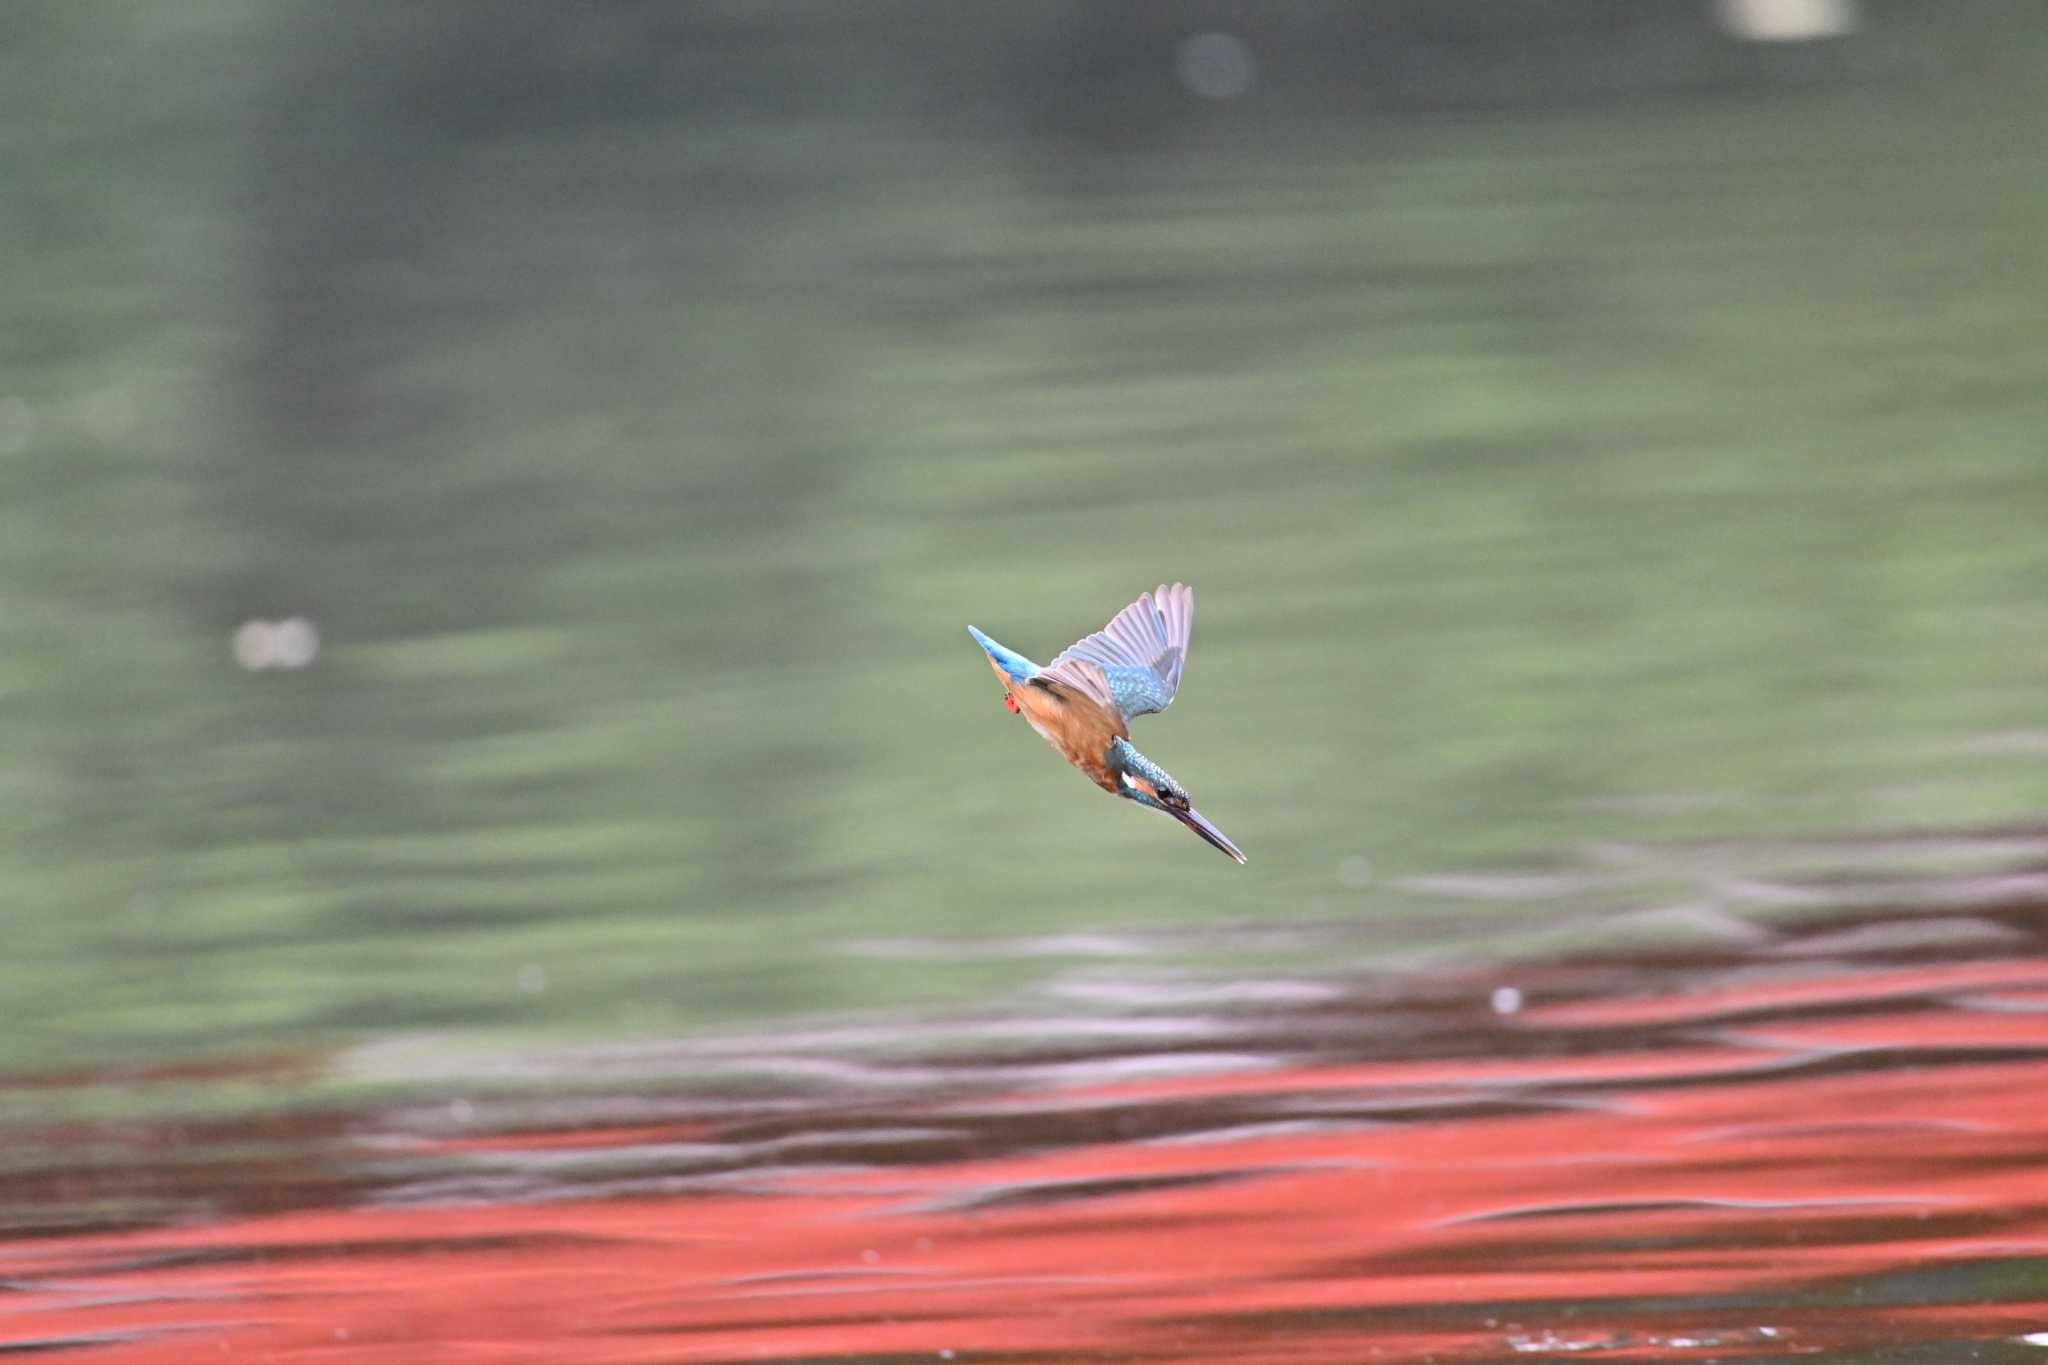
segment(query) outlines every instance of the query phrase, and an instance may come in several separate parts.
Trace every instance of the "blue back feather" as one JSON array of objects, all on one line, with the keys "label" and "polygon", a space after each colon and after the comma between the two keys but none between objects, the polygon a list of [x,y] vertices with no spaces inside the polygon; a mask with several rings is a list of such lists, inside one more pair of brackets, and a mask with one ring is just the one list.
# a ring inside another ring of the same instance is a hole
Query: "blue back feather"
[{"label": "blue back feather", "polygon": [[1014,683],[1021,683],[1036,675],[1040,671],[1039,666],[1027,658],[1005,647],[970,624],[967,629],[995,663]]}]

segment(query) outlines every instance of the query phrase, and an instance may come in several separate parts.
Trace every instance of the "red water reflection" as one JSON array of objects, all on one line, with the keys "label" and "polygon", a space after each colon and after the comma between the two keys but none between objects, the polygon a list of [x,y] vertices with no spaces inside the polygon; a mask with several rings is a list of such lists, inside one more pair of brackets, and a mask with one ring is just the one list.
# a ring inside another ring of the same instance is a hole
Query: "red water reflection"
[{"label": "red water reflection", "polygon": [[2048,1329],[2048,954],[1900,965],[1881,954],[1810,959],[1776,940],[1769,951],[1675,964],[1583,962],[1518,973],[1527,1008],[1494,1016],[1487,978],[1331,993],[1214,1016],[1197,1045],[1155,1028],[1149,1044],[864,1059],[861,1084],[799,1086],[605,1121],[451,1133],[396,1113],[358,1116],[347,1144],[361,1165],[348,1208],[308,1193],[301,1208],[156,1228],[16,1240],[0,1249],[0,1349],[83,1350],[108,1363],[210,1360],[697,1362],[756,1360],[1338,1361],[1592,1355],[1602,1359],[1768,1358],[1892,1345],[2010,1341]]}]

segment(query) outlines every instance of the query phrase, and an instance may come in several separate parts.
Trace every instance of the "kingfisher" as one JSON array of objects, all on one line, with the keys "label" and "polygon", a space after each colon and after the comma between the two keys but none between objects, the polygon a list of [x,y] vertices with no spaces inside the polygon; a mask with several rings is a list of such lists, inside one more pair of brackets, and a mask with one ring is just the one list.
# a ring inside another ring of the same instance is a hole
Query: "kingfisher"
[{"label": "kingfisher", "polygon": [[1136,716],[1164,711],[1178,692],[1191,632],[1194,592],[1185,584],[1159,585],[1123,609],[1105,627],[1070,646],[1043,668],[968,625],[1004,686],[1006,709],[1021,716],[1065,758],[1105,791],[1169,815],[1241,865],[1247,860],[1234,844],[1191,806],[1186,789],[1129,743],[1128,722]]}]

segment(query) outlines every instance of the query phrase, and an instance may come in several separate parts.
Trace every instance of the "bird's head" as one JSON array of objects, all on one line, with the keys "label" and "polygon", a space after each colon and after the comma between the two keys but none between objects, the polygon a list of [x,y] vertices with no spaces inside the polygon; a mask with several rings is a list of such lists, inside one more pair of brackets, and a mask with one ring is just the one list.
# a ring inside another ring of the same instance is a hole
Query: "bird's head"
[{"label": "bird's head", "polygon": [[1222,852],[1242,865],[1246,858],[1225,835],[1192,807],[1188,793],[1155,765],[1151,774],[1141,775],[1126,771],[1119,774],[1118,794],[1136,803],[1167,814]]},{"label": "bird's head", "polygon": [[1160,769],[1151,774],[1143,775],[1126,771],[1119,774],[1119,794],[1142,805],[1170,812],[1190,809],[1190,799],[1185,791]]}]

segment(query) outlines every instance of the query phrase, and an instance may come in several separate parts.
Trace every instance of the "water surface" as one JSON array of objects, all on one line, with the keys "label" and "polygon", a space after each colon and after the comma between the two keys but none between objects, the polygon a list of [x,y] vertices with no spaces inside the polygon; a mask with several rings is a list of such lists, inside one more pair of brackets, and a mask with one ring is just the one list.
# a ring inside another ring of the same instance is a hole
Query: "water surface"
[{"label": "water surface", "polygon": [[[1027,1010],[863,1016],[669,1042],[491,1054],[425,1038],[197,1073],[71,1076],[42,1083],[79,1109],[97,1092],[134,1097],[313,1076],[373,1087],[386,1098],[236,1119],[120,1117],[15,1131],[6,1200],[4,1348],[127,1362],[211,1359],[696,1361],[1505,1359],[2041,1359],[2048,1334],[2048,830],[1835,846],[1841,873],[1891,857],[1997,859],[1975,873],[1906,882],[1895,874],[1835,880],[1843,903],[1943,892],[1945,911],[1911,904],[1718,925],[1721,943],[1583,951],[1441,972],[1197,974],[1142,965],[1152,946],[1135,937],[1122,964],[1067,971]],[[1290,929],[1339,950],[1323,926]]]},{"label": "water surface", "polygon": [[[1736,6],[1476,3],[1205,8],[1254,78],[1229,100],[1180,79],[1189,19],[1175,7],[972,5],[437,7],[22,0],[0,18],[0,998],[0,1346],[89,1357],[626,1360],[1726,1356],[2039,1353],[2039,949],[2048,672],[2048,350],[2046,29],[2031,2],[1856,6],[1863,27],[1823,44],[1746,45],[1712,25]],[[1137,736],[1252,857],[1245,869],[1088,787],[1005,711],[965,623],[1042,659],[1169,579],[1199,592],[1185,690]]]}]

